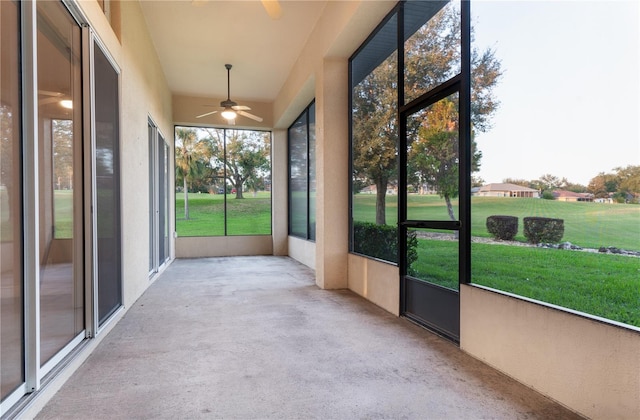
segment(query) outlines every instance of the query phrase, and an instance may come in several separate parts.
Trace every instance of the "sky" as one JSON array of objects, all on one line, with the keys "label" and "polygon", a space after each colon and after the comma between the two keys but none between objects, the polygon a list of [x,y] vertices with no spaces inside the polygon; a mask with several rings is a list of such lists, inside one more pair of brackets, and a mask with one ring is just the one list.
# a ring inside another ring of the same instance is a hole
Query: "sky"
[{"label": "sky", "polygon": [[483,155],[479,175],[486,183],[499,182],[506,178],[534,180],[547,173],[585,185],[600,172],[611,173],[615,167],[640,164],[640,1],[605,1],[498,1],[486,0],[472,2],[472,22],[475,32],[474,46],[482,50],[491,47],[502,63],[503,75],[494,92],[501,104],[493,119],[491,130],[475,135],[478,146]]}]

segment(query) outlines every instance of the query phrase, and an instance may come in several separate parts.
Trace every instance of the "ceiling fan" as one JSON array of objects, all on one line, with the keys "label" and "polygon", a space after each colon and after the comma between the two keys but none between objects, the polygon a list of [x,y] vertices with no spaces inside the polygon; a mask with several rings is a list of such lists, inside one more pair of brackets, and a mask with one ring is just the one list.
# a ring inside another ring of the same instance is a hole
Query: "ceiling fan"
[{"label": "ceiling fan", "polygon": [[[238,105],[238,104],[230,99],[230,71],[233,65],[229,64],[225,64],[225,68],[227,69],[227,74],[228,96],[226,100],[220,102],[220,107],[225,108],[221,112],[221,116],[226,119],[229,123],[233,124],[237,115],[240,115],[254,120],[261,123],[264,119],[248,112],[251,108],[247,106]],[[212,111],[197,116],[194,118],[201,118],[219,112],[217,111]]]}]

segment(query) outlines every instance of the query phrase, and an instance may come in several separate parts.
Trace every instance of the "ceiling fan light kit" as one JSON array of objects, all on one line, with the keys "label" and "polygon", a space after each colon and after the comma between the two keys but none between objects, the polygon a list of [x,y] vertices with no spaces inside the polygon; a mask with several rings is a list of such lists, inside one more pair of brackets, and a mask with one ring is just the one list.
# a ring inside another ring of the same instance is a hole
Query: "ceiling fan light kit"
[{"label": "ceiling fan light kit", "polygon": [[[227,69],[227,90],[228,94],[226,100],[220,102],[220,106],[223,110],[220,115],[230,124],[234,124],[235,118],[239,115],[246,117],[258,122],[262,122],[263,118],[252,114],[248,112],[251,108],[247,106],[239,105],[230,99],[230,71],[233,65],[229,64],[225,64],[225,68]],[[197,116],[194,118],[201,118],[215,113],[219,111],[212,111]]]}]

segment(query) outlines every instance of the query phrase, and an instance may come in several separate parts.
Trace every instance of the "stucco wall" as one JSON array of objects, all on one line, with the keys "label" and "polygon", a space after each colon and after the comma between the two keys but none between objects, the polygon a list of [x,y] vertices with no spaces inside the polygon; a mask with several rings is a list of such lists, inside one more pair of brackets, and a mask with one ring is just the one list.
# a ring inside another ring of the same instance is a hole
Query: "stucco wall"
[{"label": "stucco wall", "polygon": [[[149,284],[148,276],[149,268],[149,212],[148,184],[149,172],[148,117],[152,118],[158,126],[159,131],[170,144],[173,136],[171,95],[154,47],[146,27],[146,23],[138,2],[123,1],[121,5],[121,31],[122,49],[120,65],[122,69],[121,86],[121,156],[122,193],[123,271],[125,306],[129,306],[142,294]],[[170,222],[169,231],[174,231],[174,211],[171,205],[172,210],[168,216]],[[173,161],[173,148],[170,148],[169,162]],[[173,191],[169,190],[170,202],[174,201]],[[172,173],[169,185],[174,185]],[[172,242],[170,249],[175,249]]]},{"label": "stucco wall", "polygon": [[207,237],[180,237],[176,238],[176,258],[196,258],[222,256],[263,255],[273,255],[273,249],[272,237],[268,235],[262,236],[229,236]]},{"label": "stucco wall", "polygon": [[[147,30],[146,23],[138,2],[120,1],[121,10],[119,26],[121,33],[119,41],[97,2],[78,2],[98,37],[121,70],[120,81],[120,153],[121,165],[122,255],[124,304],[129,307],[149,285],[148,271],[149,265],[149,207],[148,190],[149,158],[147,125],[149,116],[153,119],[162,135],[172,144],[173,132],[171,94],[154,47]],[[168,217],[170,232],[174,230],[174,212],[173,205]],[[173,149],[170,148],[169,160],[173,162]],[[173,256],[174,245],[172,240],[170,248]],[[170,191],[170,201],[173,202],[173,191]],[[169,183],[173,186],[173,173]]]},{"label": "stucco wall", "polygon": [[314,270],[316,267],[316,244],[313,242],[290,236],[288,238],[288,255],[292,258]]},{"label": "stucco wall", "polygon": [[350,254],[348,258],[348,285],[349,289],[393,314],[399,316],[399,304],[400,290],[399,271],[397,266],[356,255]]},{"label": "stucco wall", "polygon": [[570,408],[588,417],[596,419],[640,419],[640,332],[598,321],[550,307],[511,297],[474,286],[461,285],[461,348],[475,357]]}]

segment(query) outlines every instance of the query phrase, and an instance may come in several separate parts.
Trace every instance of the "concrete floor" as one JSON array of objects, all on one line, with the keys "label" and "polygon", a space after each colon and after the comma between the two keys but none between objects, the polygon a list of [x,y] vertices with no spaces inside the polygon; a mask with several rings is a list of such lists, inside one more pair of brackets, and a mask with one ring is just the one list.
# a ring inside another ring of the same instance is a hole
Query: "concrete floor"
[{"label": "concrete floor", "polygon": [[579,417],[549,400],[468,356],[454,345],[407,321],[393,316],[349,291],[323,291],[315,286],[312,271],[286,257],[234,257],[175,261],[135,304],[88,359],[39,414],[39,419],[183,419],[206,418],[350,419],[357,418],[460,419],[498,418],[509,419],[566,419]]}]

